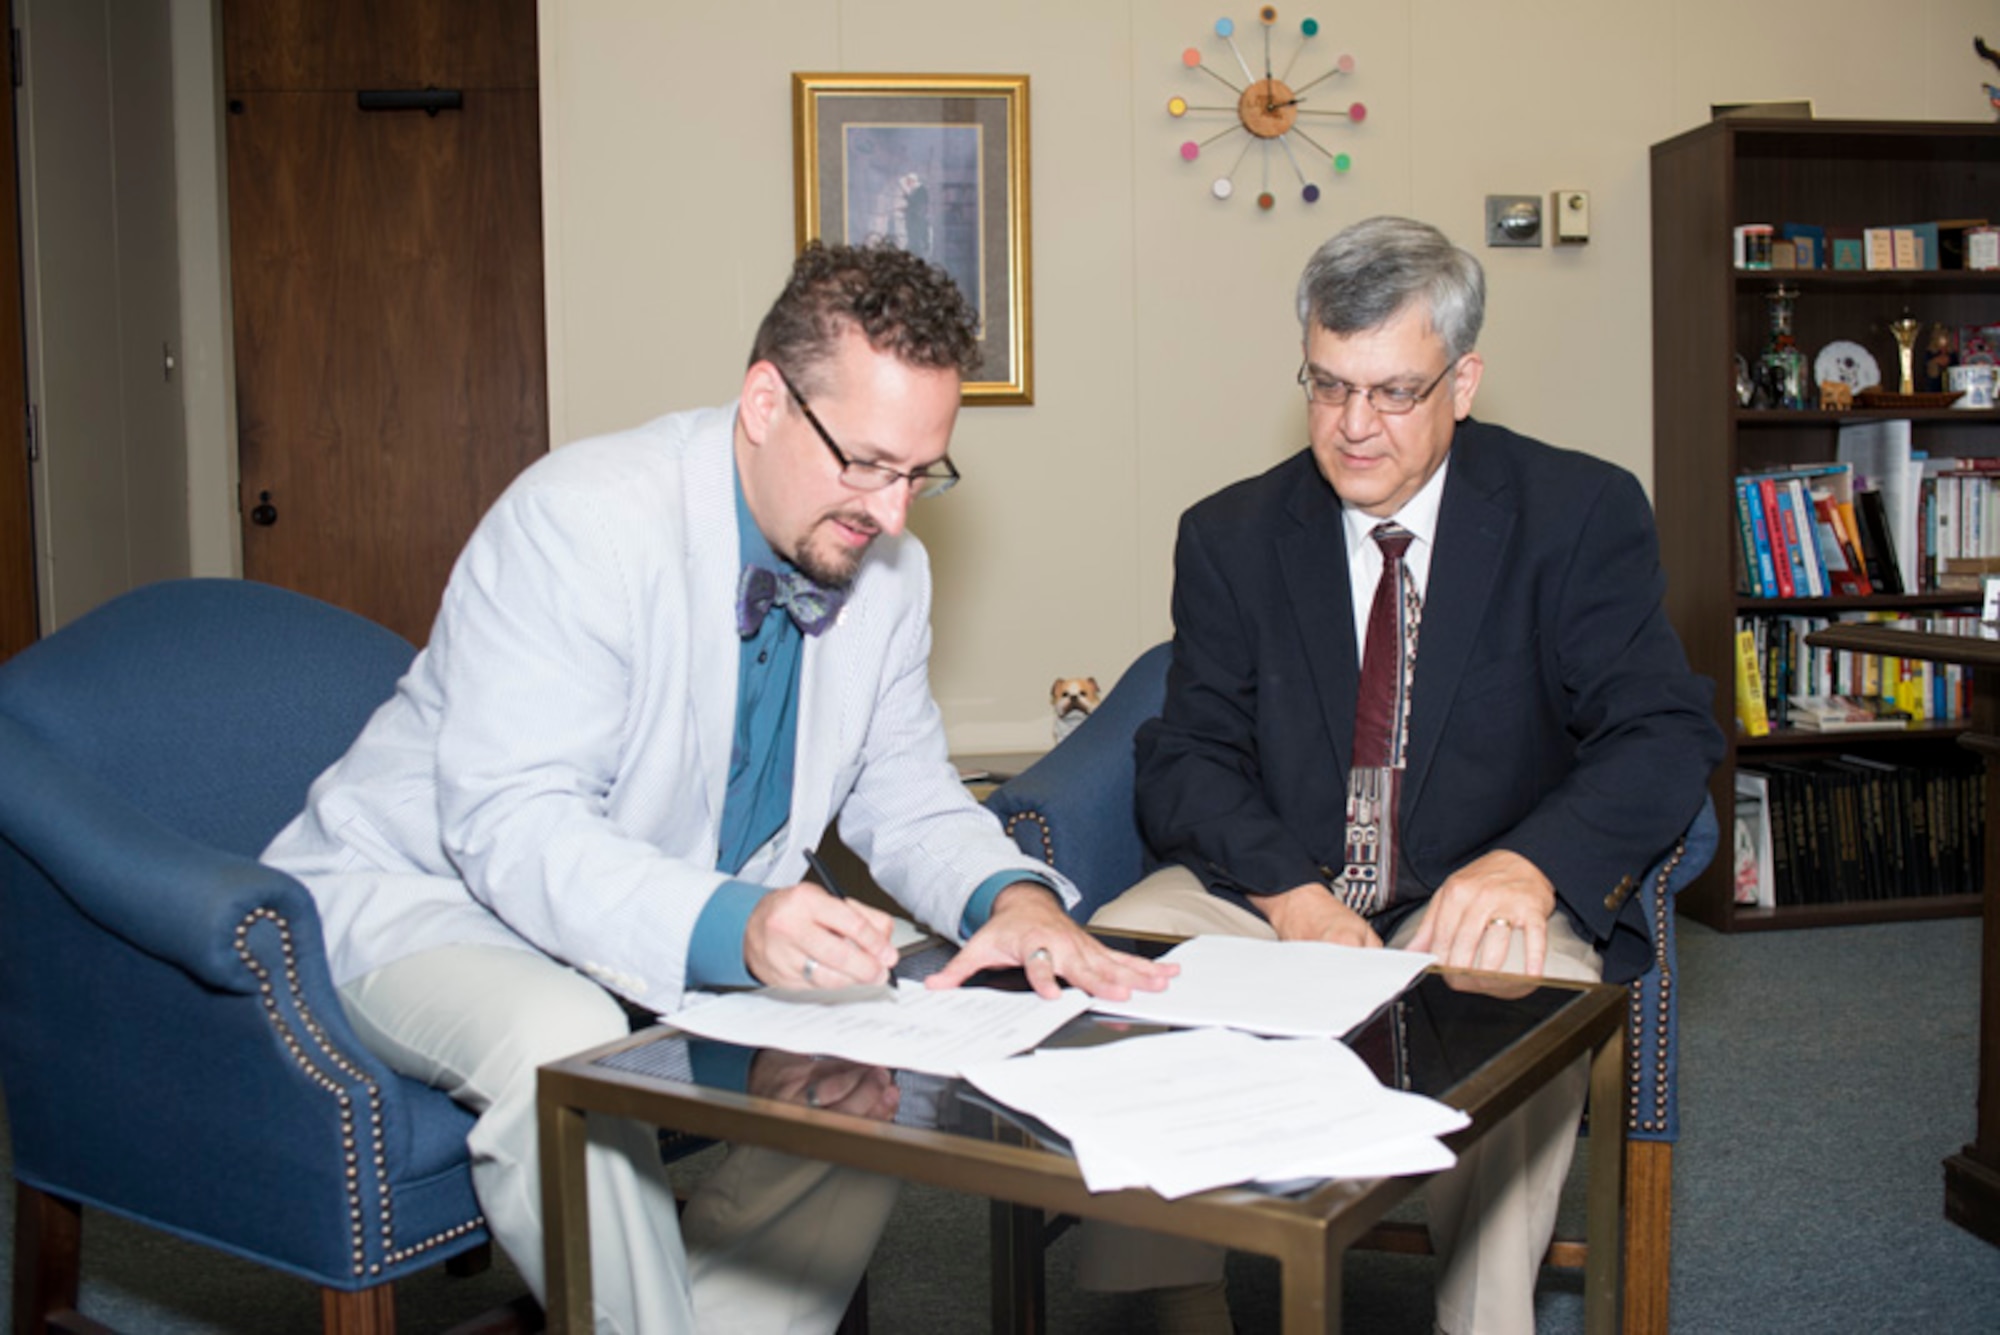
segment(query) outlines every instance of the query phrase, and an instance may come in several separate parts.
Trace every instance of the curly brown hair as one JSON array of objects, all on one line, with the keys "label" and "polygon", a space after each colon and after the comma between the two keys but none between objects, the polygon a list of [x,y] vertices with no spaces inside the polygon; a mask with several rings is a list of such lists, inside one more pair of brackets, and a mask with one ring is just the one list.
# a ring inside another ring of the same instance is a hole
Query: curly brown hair
[{"label": "curly brown hair", "polygon": [[976,317],[955,283],[943,269],[893,245],[876,243],[860,246],[828,245],[814,240],[800,253],[785,287],[760,324],[750,355],[749,364],[768,359],[806,390],[845,328],[859,329],[872,348],[917,368],[957,370],[962,378],[973,378],[981,364]]}]

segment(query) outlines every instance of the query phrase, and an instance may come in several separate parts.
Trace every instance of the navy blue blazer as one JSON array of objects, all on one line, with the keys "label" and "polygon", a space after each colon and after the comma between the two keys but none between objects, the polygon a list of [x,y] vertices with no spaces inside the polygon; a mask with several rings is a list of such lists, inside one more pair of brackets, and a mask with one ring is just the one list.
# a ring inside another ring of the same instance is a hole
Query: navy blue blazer
[{"label": "navy blue blazer", "polygon": [[[1636,479],[1618,466],[1467,419],[1453,440],[1419,638],[1401,809],[1397,907],[1420,905],[1454,870],[1496,847],[1523,854],[1549,877],[1562,908],[1604,955],[1607,980],[1635,977],[1651,963],[1651,924],[1630,890],[1695,815],[1724,740],[1711,714],[1713,683],[1693,674],[1661,606],[1664,586],[1651,510]],[[1175,553],[1174,642],[1163,713],[1137,734],[1137,813],[1155,855],[1185,865],[1221,894],[1270,893],[1337,876],[1343,853],[1345,795],[1359,670],[1341,505],[1308,450],[1198,503],[1183,516]]]}]

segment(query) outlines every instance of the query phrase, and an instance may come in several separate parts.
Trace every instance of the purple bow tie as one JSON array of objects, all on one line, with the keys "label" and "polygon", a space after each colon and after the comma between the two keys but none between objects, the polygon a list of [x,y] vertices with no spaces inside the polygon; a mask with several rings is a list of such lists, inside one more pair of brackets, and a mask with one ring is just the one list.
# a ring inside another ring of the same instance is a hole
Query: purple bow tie
[{"label": "purple bow tie", "polygon": [[737,602],[737,623],[740,637],[747,639],[754,635],[773,605],[782,607],[801,631],[810,636],[817,636],[833,624],[845,599],[845,592],[823,589],[798,571],[776,572],[753,563],[744,567],[740,575]]}]

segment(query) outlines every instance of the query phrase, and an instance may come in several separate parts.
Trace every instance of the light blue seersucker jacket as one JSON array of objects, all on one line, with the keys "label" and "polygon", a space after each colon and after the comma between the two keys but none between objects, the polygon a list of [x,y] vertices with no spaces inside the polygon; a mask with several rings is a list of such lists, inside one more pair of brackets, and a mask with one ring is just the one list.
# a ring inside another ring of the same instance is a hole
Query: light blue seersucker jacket
[{"label": "light blue seersucker jacket", "polygon": [[[738,572],[731,406],[664,417],[642,427],[561,448],[523,472],[483,519],[452,573],[429,643],[344,757],[314,782],[305,809],[265,849],[263,860],[302,879],[317,899],[338,983],[442,944],[481,943],[544,951],[641,1005],[669,1011],[680,1001],[688,938],[722,875],[714,867],[734,722],[739,659],[733,607]],[[1073,903],[1070,884],[1021,853],[957,779],[928,680],[930,574],[922,544],[909,535],[876,540],[836,626],[805,643],[793,797],[787,826],[742,869],[740,879],[777,886],[798,880],[830,820],[884,888],[933,931],[954,938],[969,894],[990,875],[1013,868],[1041,872]]]}]

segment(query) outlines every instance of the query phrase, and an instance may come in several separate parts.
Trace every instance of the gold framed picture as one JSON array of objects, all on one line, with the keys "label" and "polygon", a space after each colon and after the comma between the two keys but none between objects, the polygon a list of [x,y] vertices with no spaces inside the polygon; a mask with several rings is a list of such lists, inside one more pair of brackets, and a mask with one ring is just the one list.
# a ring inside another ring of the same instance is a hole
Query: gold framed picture
[{"label": "gold framed picture", "polygon": [[869,75],[797,73],[793,74],[796,240],[856,244],[885,239],[937,264],[952,276],[972,304],[979,320],[982,368],[962,389],[967,406],[1033,403],[1028,84],[1025,75]]}]

